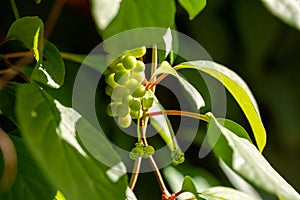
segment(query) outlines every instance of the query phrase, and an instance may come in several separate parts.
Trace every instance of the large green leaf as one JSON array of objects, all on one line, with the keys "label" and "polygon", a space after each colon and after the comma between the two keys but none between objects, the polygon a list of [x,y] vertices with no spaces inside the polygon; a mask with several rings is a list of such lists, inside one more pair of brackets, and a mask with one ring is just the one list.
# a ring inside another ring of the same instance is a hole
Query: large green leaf
[{"label": "large green leaf", "polygon": [[282,199],[292,200],[295,199],[300,199],[300,195],[276,172],[268,162],[260,153],[255,147],[255,146],[246,139],[239,137],[223,126],[214,118],[212,114],[207,114],[210,118],[210,126],[214,126],[223,134],[226,139],[228,143],[228,148],[231,148],[233,152],[232,155],[232,163],[230,163],[232,168],[246,179],[261,188],[272,194],[276,195]]},{"label": "large green leaf", "polygon": [[58,88],[64,83],[65,69],[64,63],[62,59],[59,51],[56,47],[55,45],[48,41],[47,42],[43,50],[43,57],[45,57],[41,63],[35,66],[35,67],[31,75],[31,78],[48,86],[54,88]]},{"label": "large green leaf", "polygon": [[23,42],[27,48],[33,50],[34,56],[38,63],[42,60],[42,55],[44,35],[43,36],[44,31],[44,27],[43,23],[41,19],[37,17],[24,17],[15,21],[11,26],[8,31],[7,36],[9,38],[15,38]]},{"label": "large green leaf", "polygon": [[211,61],[193,61],[191,62],[183,63],[177,66],[176,65],[177,69],[183,69],[187,68],[200,70],[212,76],[218,80],[226,87],[236,100],[242,109],[248,119],[253,131],[256,141],[258,148],[262,152],[264,147],[266,143],[266,133],[262,122],[257,104],[250,90],[244,81],[235,73],[229,69],[221,65]]},{"label": "large green leaf", "polygon": [[197,109],[199,109],[204,106],[205,106],[205,104],[204,100],[199,92],[195,89],[193,85],[192,85],[177,73],[168,62],[164,61],[162,63],[152,76],[157,76],[157,75],[166,73],[175,76],[184,89],[192,99],[196,105],[197,107]]},{"label": "large green leaf", "polygon": [[22,138],[11,136],[11,138],[15,146],[17,152],[18,164],[18,171],[16,179],[11,189],[7,193],[0,197],[0,199],[11,200],[41,200],[39,199],[48,200],[53,200],[56,193],[56,190],[49,182],[45,177],[28,151],[27,147],[26,147]]},{"label": "large green leaf", "polygon": [[206,5],[206,0],[178,0],[181,6],[187,11],[189,15],[189,19],[192,20],[203,10]]},{"label": "large green leaf", "polygon": [[300,4],[298,0],[261,0],[267,9],[273,14],[287,24],[299,30],[300,30]]},{"label": "large green leaf", "polygon": [[[175,9],[176,11],[174,0],[163,0],[165,1],[157,0],[146,1],[142,0],[122,0],[117,14],[105,29],[104,28],[103,24],[106,25],[111,19],[115,14],[119,5],[115,1],[114,5],[107,7],[111,13],[110,17],[106,17],[106,23],[98,23],[104,20],[103,16],[98,16],[101,14],[95,14],[95,12],[101,12],[95,7],[91,9],[94,10],[93,15],[95,19],[96,25],[99,28],[103,38],[105,39],[111,36],[124,31],[131,29],[143,27],[161,27],[166,28],[170,27],[174,24],[175,14]],[[113,6],[113,11],[111,10]],[[145,35],[142,36],[145,37]]]},{"label": "large green leaf", "polygon": [[197,200],[199,200],[203,199],[199,197],[197,190],[192,178],[189,176],[185,176],[183,181],[181,190],[190,192],[191,193],[195,196],[193,197],[196,197]]},{"label": "large green leaf", "polygon": [[[30,151],[43,171],[49,179],[62,193],[68,199],[124,199],[126,187],[126,176],[114,173],[120,164],[120,160],[113,151],[108,155],[103,154],[102,157],[112,157],[119,162],[114,166],[108,166],[97,161],[91,157],[91,153],[87,152],[85,148],[80,145],[77,134],[78,126],[86,125],[86,123],[81,122],[82,118],[78,113],[71,108],[67,108],[63,106],[34,84],[28,84],[19,86],[17,93],[16,111],[21,131]],[[91,127],[85,126],[84,133],[80,130],[81,134],[90,134],[92,132]],[[99,143],[104,148],[111,148],[107,143],[100,140]],[[113,159],[109,158],[110,162]]]}]

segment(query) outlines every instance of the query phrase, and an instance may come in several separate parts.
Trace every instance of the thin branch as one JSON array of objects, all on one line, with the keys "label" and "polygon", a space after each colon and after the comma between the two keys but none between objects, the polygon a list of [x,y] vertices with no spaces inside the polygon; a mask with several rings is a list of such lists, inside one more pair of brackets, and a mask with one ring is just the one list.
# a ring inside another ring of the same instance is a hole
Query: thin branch
[{"label": "thin branch", "polygon": [[13,58],[26,57],[33,57],[33,53],[31,51],[27,51],[25,52],[18,52],[6,54],[3,55],[3,58],[9,59]]},{"label": "thin branch", "polygon": [[45,25],[45,29],[44,34],[45,39],[48,39],[50,36],[54,28],[58,18],[64,5],[66,1],[67,0],[56,0],[51,10]]},{"label": "thin branch", "polygon": [[23,78],[26,82],[30,83],[31,82],[24,73],[19,70],[15,65],[11,64],[9,60],[5,58],[3,58],[3,60],[4,64],[8,67],[13,71],[16,73],[15,75],[19,74],[18,75]]},{"label": "thin branch", "polygon": [[10,0],[11,5],[14,15],[16,19],[16,20],[20,18],[19,12],[17,8],[17,6],[15,0]]},{"label": "thin branch", "polygon": [[160,189],[162,193],[169,197],[171,196],[171,195],[166,187],[164,183],[164,181],[160,172],[153,157],[152,156],[148,156],[150,157],[148,158],[153,170],[154,170],[154,173],[156,177],[157,181],[159,184]]},{"label": "thin branch", "polygon": [[129,187],[132,191],[133,190],[136,184],[139,173],[140,168],[141,164],[142,157],[140,157],[136,159],[134,165],[133,172],[129,183]]},{"label": "thin branch", "polygon": [[148,117],[155,116],[164,114],[168,115],[183,116],[199,119],[202,120],[206,122],[209,122],[209,120],[205,115],[191,112],[186,111],[172,110],[166,110],[162,111],[152,112],[146,113],[146,116],[150,116]]}]

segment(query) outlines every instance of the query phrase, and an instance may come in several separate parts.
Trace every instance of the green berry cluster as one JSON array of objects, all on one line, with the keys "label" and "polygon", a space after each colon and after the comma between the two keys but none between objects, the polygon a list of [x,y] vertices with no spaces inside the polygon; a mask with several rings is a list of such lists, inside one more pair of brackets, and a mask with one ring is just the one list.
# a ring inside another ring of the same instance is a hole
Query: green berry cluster
[{"label": "green berry cluster", "polygon": [[107,112],[109,116],[116,117],[118,118],[118,123],[120,127],[125,128],[129,127],[131,123],[132,119],[137,119],[143,117],[143,110],[147,109],[151,107],[153,103],[153,98],[148,97],[146,89],[142,82],[145,80],[145,65],[140,59],[146,52],[145,46],[140,48],[134,49],[126,52],[119,58],[114,61],[110,66],[108,72],[105,77],[105,80],[107,84],[105,92],[111,97],[112,101],[107,107]]},{"label": "green berry cluster", "polygon": [[173,160],[173,163],[176,165],[182,164],[185,160],[184,154],[179,148],[175,148],[171,153],[171,156]]},{"label": "green berry cluster", "polygon": [[134,160],[140,157],[147,158],[152,155],[153,155],[155,151],[154,147],[150,145],[144,146],[144,145],[140,143],[136,143],[136,145],[131,151],[129,155],[130,158]]}]

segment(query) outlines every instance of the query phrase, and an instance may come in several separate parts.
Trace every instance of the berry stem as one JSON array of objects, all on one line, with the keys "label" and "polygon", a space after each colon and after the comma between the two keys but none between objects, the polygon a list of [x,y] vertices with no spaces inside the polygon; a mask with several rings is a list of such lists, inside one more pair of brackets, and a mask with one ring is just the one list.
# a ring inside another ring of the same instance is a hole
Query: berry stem
[{"label": "berry stem", "polygon": [[14,16],[16,20],[20,18],[20,15],[16,4],[15,0],[10,0],[11,5],[14,15]]},{"label": "berry stem", "polygon": [[136,159],[134,165],[133,172],[129,183],[129,187],[132,191],[133,190],[136,184],[139,173],[141,162],[142,157],[140,157]]},{"label": "berry stem", "polygon": [[172,110],[163,110],[165,111],[161,111],[146,113],[146,116],[150,116],[148,117],[155,116],[164,114],[168,115],[183,116],[199,119],[202,120],[206,122],[209,122],[208,116],[207,118],[206,115],[190,112],[186,111]]}]

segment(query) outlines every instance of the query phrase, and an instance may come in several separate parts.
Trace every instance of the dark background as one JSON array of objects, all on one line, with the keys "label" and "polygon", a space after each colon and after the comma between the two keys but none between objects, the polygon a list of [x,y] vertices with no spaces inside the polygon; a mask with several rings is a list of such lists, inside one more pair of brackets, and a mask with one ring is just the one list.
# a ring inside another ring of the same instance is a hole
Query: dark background
[{"label": "dark background", "polygon": [[[269,13],[258,0],[249,1],[237,0],[230,0],[226,1],[218,0],[212,1],[208,0],[208,4],[201,14],[193,20],[189,22],[187,14],[181,7],[177,5],[176,24],[179,31],[186,34],[199,42],[209,53],[214,60],[228,67],[239,74],[245,81],[252,91],[258,103],[266,130],[268,143],[264,151],[264,155],[275,169],[293,186],[300,192],[300,160],[299,156],[300,150],[300,111],[299,107],[300,97],[300,58],[300,32],[286,25]],[[89,13],[88,1],[68,1],[59,17],[53,32],[49,39],[62,51],[88,54],[95,46],[101,42]],[[38,6],[32,1],[20,1],[16,1],[21,16],[36,15],[46,21],[54,1],[43,1]],[[158,187],[155,183],[155,179],[152,173],[142,175],[138,183],[137,194],[146,200],[147,192],[152,197],[157,193],[159,199]],[[0,1],[0,40],[4,39],[7,31],[14,18],[12,10],[8,1]],[[236,121],[244,126],[250,132],[249,126],[243,114],[231,96],[228,94],[227,117]],[[186,162],[191,165],[200,165],[216,176],[220,176],[220,170],[215,168],[212,156],[203,160]],[[72,83],[72,77],[79,65],[66,61],[67,79],[66,84]],[[64,104],[71,105],[71,90],[66,90],[66,86],[56,93],[61,95]],[[186,153],[191,154],[200,150],[196,146],[192,146]],[[151,190],[146,189],[149,185],[151,183]],[[191,75],[188,79],[194,79]]]}]

